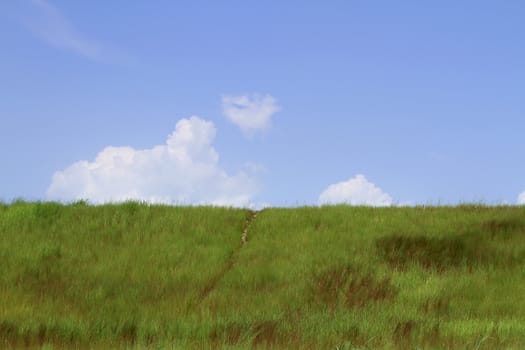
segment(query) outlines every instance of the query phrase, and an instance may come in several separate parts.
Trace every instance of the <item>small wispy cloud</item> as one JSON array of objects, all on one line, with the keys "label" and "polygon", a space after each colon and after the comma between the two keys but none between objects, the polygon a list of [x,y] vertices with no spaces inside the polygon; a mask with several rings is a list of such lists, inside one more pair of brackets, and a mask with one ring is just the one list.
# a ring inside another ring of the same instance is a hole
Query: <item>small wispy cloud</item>
[{"label": "small wispy cloud", "polygon": [[226,95],[222,97],[223,113],[226,117],[228,119],[239,127],[243,132],[248,133],[255,132],[253,131],[266,129],[270,126],[272,116],[280,109],[275,98],[269,95],[250,94],[252,95],[246,95],[234,96]]},{"label": "small wispy cloud", "polygon": [[129,57],[118,50],[93,39],[87,37],[79,32],[67,17],[56,7],[46,0],[31,0],[28,7],[26,7],[21,17],[23,23],[37,38],[54,47],[72,52],[76,54],[94,61],[106,63],[114,63],[129,62]]}]

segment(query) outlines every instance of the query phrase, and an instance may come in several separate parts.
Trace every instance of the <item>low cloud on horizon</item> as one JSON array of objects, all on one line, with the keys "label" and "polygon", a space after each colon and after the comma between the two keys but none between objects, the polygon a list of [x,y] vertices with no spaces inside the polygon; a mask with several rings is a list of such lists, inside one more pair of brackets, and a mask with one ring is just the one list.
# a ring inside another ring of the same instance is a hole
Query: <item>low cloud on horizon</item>
[{"label": "low cloud on horizon", "polygon": [[216,132],[214,124],[195,116],[186,119],[182,119],[177,123],[174,131],[167,139],[166,143],[149,149],[137,150],[131,147],[107,147],[98,153],[94,161],[79,161],[54,174],[47,192],[48,198],[52,200],[71,201],[83,199],[96,204],[129,200],[138,200],[153,203],[180,204],[201,204],[246,207],[253,206],[252,199],[258,190],[258,184],[254,174],[248,169],[233,175],[227,173],[218,165],[219,155],[212,145]]},{"label": "low cloud on horizon", "polygon": [[320,205],[341,204],[356,205],[379,206],[388,206],[392,205],[392,199],[389,194],[384,192],[366,179],[364,175],[359,174],[349,180],[329,185],[320,195],[318,201]]},{"label": "low cloud on horizon", "polygon": [[525,191],[523,192],[518,195],[518,199],[517,201],[518,205],[525,205]]}]

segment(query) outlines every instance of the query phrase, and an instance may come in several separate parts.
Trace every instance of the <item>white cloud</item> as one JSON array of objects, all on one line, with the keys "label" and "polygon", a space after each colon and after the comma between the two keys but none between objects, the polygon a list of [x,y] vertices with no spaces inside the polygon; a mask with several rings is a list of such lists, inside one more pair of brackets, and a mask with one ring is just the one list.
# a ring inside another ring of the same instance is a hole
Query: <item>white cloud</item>
[{"label": "white cloud", "polygon": [[329,186],[323,191],[319,197],[319,204],[345,204],[356,205],[379,206],[387,206],[392,205],[392,198],[387,194],[366,179],[364,175],[358,173],[355,177],[343,182],[336,183]]},{"label": "white cloud", "polygon": [[520,194],[519,193],[518,200],[518,204],[523,205],[525,205],[525,191]]},{"label": "white cloud", "polygon": [[31,0],[29,8],[25,10],[23,22],[35,36],[52,46],[70,51],[87,58],[95,61],[108,63],[119,62],[129,62],[129,57],[113,48],[88,38],[80,34],[69,20],[54,6],[46,0]]},{"label": "white cloud", "polygon": [[398,203],[392,204],[399,207],[412,207],[416,205],[413,200],[405,200],[407,201],[402,201]]},{"label": "white cloud", "polygon": [[193,116],[188,119],[182,119],[176,125],[176,129],[168,138],[165,144],[156,146],[150,149],[136,150],[130,147],[107,147],[98,154],[93,162],[80,161],[68,166],[65,170],[56,172],[48,189],[47,194],[50,199],[66,201],[82,199],[86,199],[94,203],[129,200],[143,200],[151,202],[178,204],[202,204],[244,206],[252,206],[251,199],[258,188],[253,174],[240,171],[237,175],[229,175],[218,166],[219,155],[212,145],[216,132],[213,123]]},{"label": "white cloud", "polygon": [[227,95],[222,97],[223,113],[229,120],[241,128],[242,132],[251,132],[268,128],[270,126],[272,116],[280,109],[275,98],[269,95],[251,94],[253,95],[229,96]]}]

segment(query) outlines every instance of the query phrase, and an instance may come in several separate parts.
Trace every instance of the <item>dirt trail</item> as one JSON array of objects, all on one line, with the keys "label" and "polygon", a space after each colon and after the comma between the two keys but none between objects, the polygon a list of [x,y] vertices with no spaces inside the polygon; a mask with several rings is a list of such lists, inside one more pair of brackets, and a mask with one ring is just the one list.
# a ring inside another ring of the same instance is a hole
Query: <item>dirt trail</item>
[{"label": "dirt trail", "polygon": [[233,250],[225,266],[215,275],[201,292],[199,298],[198,304],[202,303],[207,296],[214,290],[219,281],[223,278],[226,273],[232,269],[236,262],[237,255],[241,248],[248,243],[248,231],[257,216],[262,211],[255,211],[251,210],[245,220],[241,234],[241,242],[239,246]]},{"label": "dirt trail", "polygon": [[241,242],[243,246],[247,243],[248,243],[247,235],[248,229],[251,225],[259,213],[261,211],[252,211],[251,210],[250,215],[245,222],[243,230],[241,236]]}]

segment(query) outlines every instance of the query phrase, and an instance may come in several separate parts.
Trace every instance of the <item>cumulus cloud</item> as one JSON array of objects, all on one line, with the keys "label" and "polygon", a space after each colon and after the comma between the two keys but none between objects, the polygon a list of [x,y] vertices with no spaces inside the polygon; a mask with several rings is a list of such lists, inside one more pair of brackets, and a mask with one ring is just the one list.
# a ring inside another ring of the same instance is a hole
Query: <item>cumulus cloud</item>
[{"label": "cumulus cloud", "polygon": [[345,204],[356,205],[379,206],[388,206],[392,205],[392,198],[387,194],[366,179],[364,175],[358,173],[354,178],[328,186],[319,196],[319,204]]},{"label": "cumulus cloud", "polygon": [[252,95],[231,96],[227,95],[222,97],[223,113],[229,120],[235,124],[244,132],[252,132],[256,130],[262,130],[267,128],[270,126],[272,116],[280,109],[275,98],[269,95],[252,94]]},{"label": "cumulus cloud", "polygon": [[521,193],[518,197],[518,204],[523,205],[525,205],[525,191]]},{"label": "cumulus cloud", "polygon": [[107,45],[102,44],[79,33],[75,27],[61,11],[46,0],[30,0],[27,7],[21,10],[22,14],[23,22],[34,35],[51,46],[70,51],[87,58],[96,61],[108,63],[122,62],[127,63],[131,60],[127,55]]},{"label": "cumulus cloud", "polygon": [[243,206],[250,206],[252,197],[258,188],[253,173],[241,171],[231,176],[218,166],[219,155],[212,145],[216,132],[213,122],[203,120],[196,116],[186,119],[181,119],[176,125],[174,132],[168,136],[166,143],[149,149],[137,150],[130,147],[107,147],[99,153],[93,161],[79,161],[54,174],[47,192],[49,199],[66,201],[82,199],[86,199],[94,203],[112,202],[127,200],[144,200],[150,202],[176,204],[201,204]]}]

